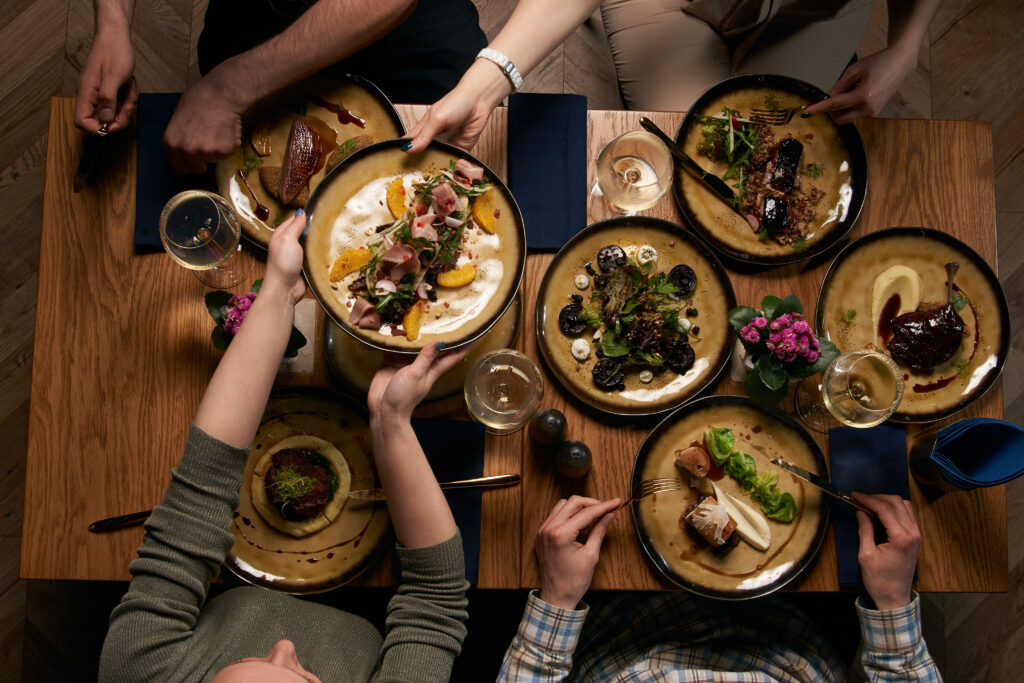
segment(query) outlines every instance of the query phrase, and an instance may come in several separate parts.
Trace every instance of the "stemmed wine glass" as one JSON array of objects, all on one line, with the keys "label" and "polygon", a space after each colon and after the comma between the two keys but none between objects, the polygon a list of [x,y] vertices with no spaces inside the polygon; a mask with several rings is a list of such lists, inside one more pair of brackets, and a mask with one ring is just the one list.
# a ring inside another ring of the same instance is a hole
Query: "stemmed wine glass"
[{"label": "stemmed wine glass", "polygon": [[591,192],[600,201],[592,208],[592,213],[606,215],[594,217],[610,217],[614,215],[635,215],[639,211],[653,206],[665,193],[671,184],[673,175],[673,162],[669,151],[657,137],[645,131],[632,131],[615,138],[601,151],[596,164],[596,186]]},{"label": "stemmed wine glass", "polygon": [[840,355],[828,365],[819,383],[815,375],[806,379],[798,386],[794,396],[796,413],[805,424],[816,431],[824,433],[831,427],[841,424],[861,428],[873,427],[887,420],[894,413],[902,398],[904,387],[902,371],[892,358],[883,353],[875,351],[859,351]]},{"label": "stemmed wine glass", "polygon": [[544,391],[543,378],[538,367],[528,356],[514,349],[498,349],[479,358],[470,369],[465,380],[464,390],[467,406],[472,417],[485,425],[488,432],[495,434],[510,434],[523,427],[532,417],[539,407]]},{"label": "stemmed wine glass", "polygon": [[232,258],[240,248],[241,228],[239,218],[230,205],[221,196],[201,190],[187,190],[172,197],[162,209],[159,224],[160,237],[166,252],[179,264],[192,270],[198,279],[209,287],[217,289],[229,289],[242,283],[251,274],[252,264],[244,259]]}]

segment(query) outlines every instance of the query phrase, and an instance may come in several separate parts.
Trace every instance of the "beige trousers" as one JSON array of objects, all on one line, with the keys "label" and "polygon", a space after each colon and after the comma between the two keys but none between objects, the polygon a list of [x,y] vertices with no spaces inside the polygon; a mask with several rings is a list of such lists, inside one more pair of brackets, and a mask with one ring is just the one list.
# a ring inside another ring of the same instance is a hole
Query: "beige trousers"
[{"label": "beige trousers", "polygon": [[774,73],[805,80],[827,91],[834,85],[855,52],[870,17],[872,0],[813,2],[809,0],[731,0],[696,0],[604,0],[601,9],[623,99],[629,109],[685,111],[708,87],[739,74]]}]

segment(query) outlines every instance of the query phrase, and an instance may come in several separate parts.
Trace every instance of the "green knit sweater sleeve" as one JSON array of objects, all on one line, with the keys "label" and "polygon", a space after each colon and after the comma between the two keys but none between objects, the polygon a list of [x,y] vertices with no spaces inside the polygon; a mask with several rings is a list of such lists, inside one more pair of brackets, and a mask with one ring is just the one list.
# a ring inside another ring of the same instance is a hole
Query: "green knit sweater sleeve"
[{"label": "green knit sweater sleeve", "polygon": [[403,572],[402,582],[389,604],[380,670],[376,679],[380,682],[413,683],[449,680],[454,659],[459,653],[466,634],[465,622],[468,617],[467,608],[465,569],[461,536],[458,532],[450,539],[435,546],[414,549],[397,546]]},{"label": "green knit sweater sleeve", "polygon": [[100,662],[100,681],[165,680],[189,648],[191,637],[207,595],[210,581],[218,572],[235,539],[230,531],[232,517],[236,508],[248,450],[234,448],[212,437],[193,425],[190,430],[182,460],[172,472],[172,480],[160,505],[156,507],[146,524],[146,533],[137,558],[130,565],[132,580],[128,591],[113,611]]}]

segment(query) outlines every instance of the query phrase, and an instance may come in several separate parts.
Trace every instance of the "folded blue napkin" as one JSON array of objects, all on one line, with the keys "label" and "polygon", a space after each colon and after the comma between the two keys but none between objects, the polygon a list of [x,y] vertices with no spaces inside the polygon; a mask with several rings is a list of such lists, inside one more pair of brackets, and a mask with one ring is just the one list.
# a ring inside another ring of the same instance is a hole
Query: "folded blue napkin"
[{"label": "folded blue napkin", "polygon": [[[829,445],[831,480],[838,487],[846,492],[857,491],[865,493],[897,494],[906,499],[910,497],[905,428],[885,425],[868,429],[841,427],[829,429]],[[844,587],[856,587],[862,583],[858,561],[859,537],[855,510],[852,506],[836,501],[832,508],[835,534],[839,584]],[[876,542],[884,542],[884,534],[876,524]]]},{"label": "folded blue napkin", "polygon": [[939,431],[930,459],[936,466],[944,480],[955,486],[966,489],[1003,484],[1024,473],[1024,429],[1012,423],[991,418],[969,418],[953,424]]},{"label": "folded blue napkin", "polygon": [[[484,462],[485,428],[483,424],[471,421],[431,419],[412,421],[413,428],[435,475],[437,481],[449,481],[483,476]],[[462,538],[465,560],[466,579],[472,585],[477,585],[481,526],[481,488],[444,491]],[[401,568],[396,554],[393,566],[395,579],[401,580]]]},{"label": "folded blue napkin", "polygon": [[560,249],[569,239],[586,226],[587,176],[587,119],[586,98],[580,95],[517,93],[509,97],[507,125],[508,160],[508,184],[524,217],[528,249],[554,251]]},{"label": "folded blue napkin", "polygon": [[214,184],[210,176],[176,175],[167,160],[162,143],[163,135],[182,93],[142,93],[137,104],[137,167],[136,190],[135,247],[137,253],[159,252],[163,249],[159,234],[159,218],[164,205],[175,194],[188,189],[212,189]]}]

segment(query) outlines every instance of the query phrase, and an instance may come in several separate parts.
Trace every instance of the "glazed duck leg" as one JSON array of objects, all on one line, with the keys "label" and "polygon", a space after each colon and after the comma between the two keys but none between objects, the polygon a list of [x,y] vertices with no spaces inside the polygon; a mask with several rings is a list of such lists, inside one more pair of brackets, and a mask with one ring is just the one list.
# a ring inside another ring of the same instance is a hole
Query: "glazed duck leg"
[{"label": "glazed duck leg", "polygon": [[923,307],[916,311],[898,316],[891,323],[893,334],[887,347],[894,360],[901,365],[908,366],[917,373],[928,374],[934,367],[951,359],[959,349],[964,331],[964,321],[955,309],[953,301],[954,293],[954,277],[960,265],[956,262],[945,264],[947,276],[947,300],[946,304]]}]

